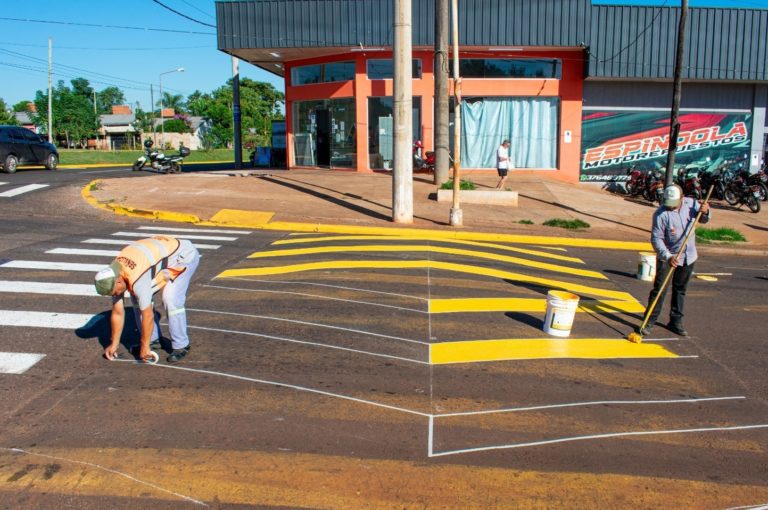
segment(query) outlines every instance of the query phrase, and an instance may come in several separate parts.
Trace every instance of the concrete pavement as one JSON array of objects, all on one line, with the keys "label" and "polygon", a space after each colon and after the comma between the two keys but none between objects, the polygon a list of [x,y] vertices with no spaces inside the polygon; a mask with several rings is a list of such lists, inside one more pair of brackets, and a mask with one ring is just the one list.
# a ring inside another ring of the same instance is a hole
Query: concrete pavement
[{"label": "concrete pavement", "polygon": [[[450,203],[437,203],[431,175],[419,174],[414,175],[414,222],[410,225],[392,223],[392,180],[390,174],[318,170],[227,170],[206,172],[187,172],[177,175],[150,175],[138,180],[126,178],[102,180],[88,186],[82,193],[92,204],[119,213],[187,222],[288,230],[323,231],[322,226],[330,226],[353,233],[357,229],[389,229],[380,232],[399,233],[392,229],[413,228],[443,236],[491,233],[512,236],[519,242],[529,236],[528,242],[535,243],[538,236],[559,238],[561,243],[600,247],[592,240],[610,240],[625,244],[624,249],[649,249],[650,221],[655,208],[644,199],[636,200],[592,184],[568,184],[542,174],[512,174],[506,187],[519,193],[518,207],[471,204],[463,204],[464,227],[456,228],[448,224]],[[729,206],[723,202],[713,202],[713,218],[708,227],[728,227],[736,229],[748,239],[746,243],[700,246],[702,251],[768,256],[768,213],[765,208],[756,214]],[[479,190],[493,190],[498,177],[491,173],[468,172],[463,178],[473,181]],[[569,230],[541,225],[545,221],[556,218],[583,220],[590,228]]]}]

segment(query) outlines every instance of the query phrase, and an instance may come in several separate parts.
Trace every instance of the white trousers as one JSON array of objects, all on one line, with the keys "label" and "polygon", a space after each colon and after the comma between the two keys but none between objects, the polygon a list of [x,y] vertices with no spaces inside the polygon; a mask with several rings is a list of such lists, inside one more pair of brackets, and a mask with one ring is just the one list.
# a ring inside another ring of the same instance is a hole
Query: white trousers
[{"label": "white trousers", "polygon": [[[172,349],[181,349],[187,347],[190,343],[187,330],[187,322],[185,306],[187,291],[192,278],[199,264],[199,253],[195,250],[194,258],[186,266],[186,270],[173,281],[165,285],[162,290],[162,298],[168,321]],[[152,343],[160,338],[159,314],[155,313],[154,327],[150,339]],[[141,325],[141,317],[137,301],[132,299],[133,307],[137,325],[140,331]]]}]

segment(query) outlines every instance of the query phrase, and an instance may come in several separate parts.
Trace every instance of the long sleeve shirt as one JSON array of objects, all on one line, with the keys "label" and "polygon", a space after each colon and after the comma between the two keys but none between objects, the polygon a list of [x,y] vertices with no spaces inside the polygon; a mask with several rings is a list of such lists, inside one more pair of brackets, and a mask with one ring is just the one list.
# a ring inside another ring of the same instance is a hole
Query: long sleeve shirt
[{"label": "long sleeve shirt", "polygon": [[[691,227],[700,207],[700,203],[689,197],[684,197],[679,208],[671,210],[663,206],[659,207],[654,214],[651,236],[651,242],[659,258],[668,261],[674,257],[680,249],[686,233],[686,229]],[[690,236],[686,246],[678,260],[679,265],[689,265],[695,262],[698,257],[695,242],[695,233]],[[707,215],[702,215],[699,221],[703,224],[709,222],[711,211]]]}]

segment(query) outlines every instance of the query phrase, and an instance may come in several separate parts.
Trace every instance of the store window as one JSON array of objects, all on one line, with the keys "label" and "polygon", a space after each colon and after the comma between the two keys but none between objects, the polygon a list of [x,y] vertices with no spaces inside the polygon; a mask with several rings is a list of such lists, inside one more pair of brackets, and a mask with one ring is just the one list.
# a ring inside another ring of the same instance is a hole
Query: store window
[{"label": "store window", "polygon": [[333,62],[329,63],[294,67],[291,71],[291,84],[294,86],[321,83],[343,81],[354,80],[355,76],[355,63],[351,61],[347,62]]},{"label": "store window", "polygon": [[561,79],[561,61],[557,59],[460,59],[460,75],[464,78],[518,78],[541,79],[552,78]]},{"label": "store window", "polygon": [[[509,151],[515,168],[553,169],[557,167],[559,121],[559,98],[517,97],[485,97],[483,98],[466,98],[461,104],[462,124],[461,128],[462,166],[469,168],[495,168],[495,155],[498,147],[506,138],[512,142]],[[453,125],[451,115],[451,132]]]},{"label": "store window", "polygon": [[356,138],[355,113],[355,103],[353,98],[295,102],[293,108],[293,137],[294,161],[297,166],[314,166],[332,168],[353,168],[356,164],[355,142]]},{"label": "store window", "polygon": [[[384,79],[392,79],[394,75],[394,67],[392,59],[371,59],[367,61],[367,75],[369,80]],[[413,79],[421,79],[422,75],[422,63],[421,59],[413,59],[412,64],[412,75]]]},{"label": "store window", "polygon": [[[393,157],[394,143],[393,98],[389,97],[370,97],[368,101],[368,119],[369,131],[368,135],[369,147],[369,168],[391,170]],[[412,109],[413,135],[414,140],[421,140],[421,97],[413,97]]]}]

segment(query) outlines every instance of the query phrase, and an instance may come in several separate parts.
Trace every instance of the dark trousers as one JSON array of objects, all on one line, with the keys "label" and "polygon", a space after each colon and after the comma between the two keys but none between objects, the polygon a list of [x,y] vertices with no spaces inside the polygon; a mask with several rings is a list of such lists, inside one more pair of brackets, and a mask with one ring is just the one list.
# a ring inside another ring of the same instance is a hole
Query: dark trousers
[{"label": "dark trousers", "polygon": [[[672,294],[670,310],[670,323],[681,325],[684,313],[684,305],[687,286],[694,269],[695,263],[684,266],[680,266],[674,269],[674,273],[671,278]],[[648,303],[649,307],[661,289],[663,281],[672,267],[668,262],[657,258],[656,263],[656,275],[654,281],[653,288],[650,293]],[[649,318],[648,323],[651,326],[655,324],[660,314],[665,299],[666,291],[665,287]]]}]

